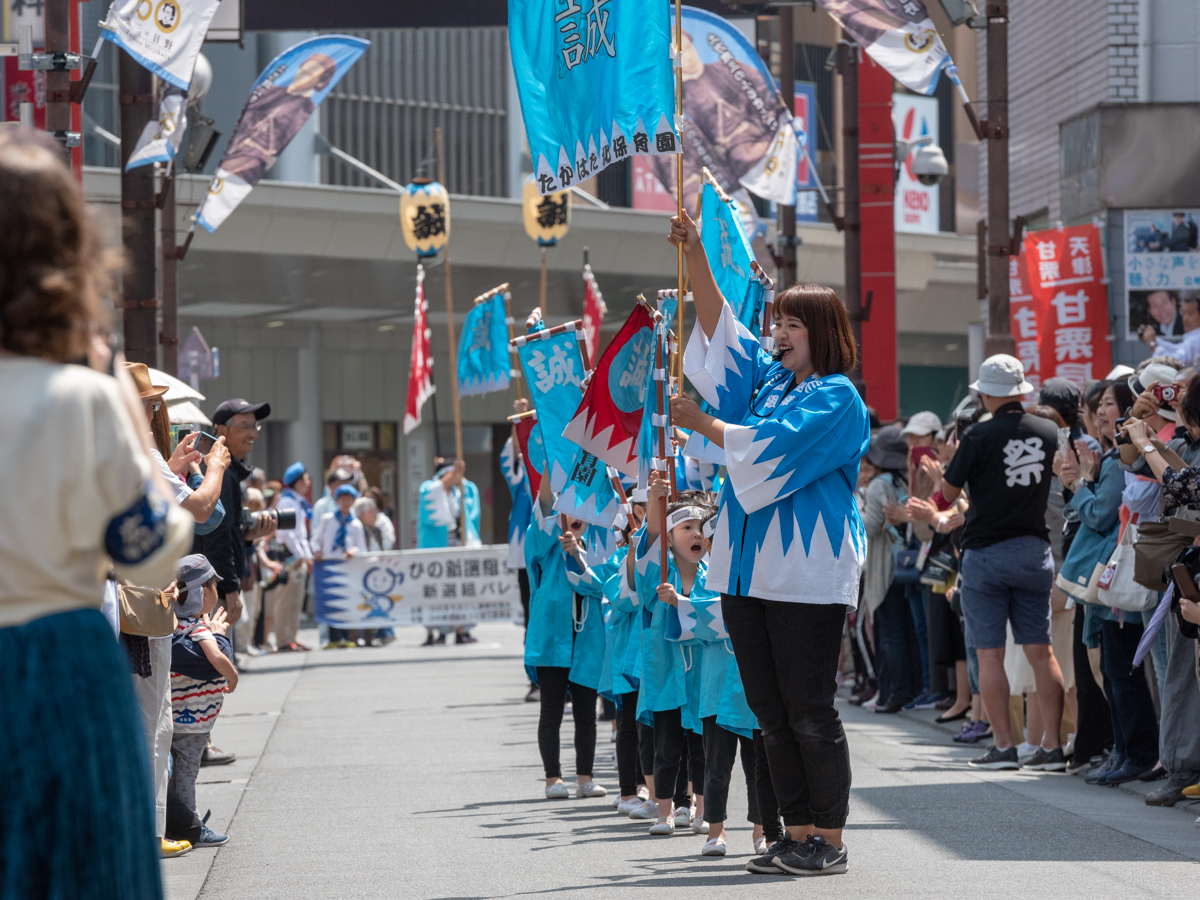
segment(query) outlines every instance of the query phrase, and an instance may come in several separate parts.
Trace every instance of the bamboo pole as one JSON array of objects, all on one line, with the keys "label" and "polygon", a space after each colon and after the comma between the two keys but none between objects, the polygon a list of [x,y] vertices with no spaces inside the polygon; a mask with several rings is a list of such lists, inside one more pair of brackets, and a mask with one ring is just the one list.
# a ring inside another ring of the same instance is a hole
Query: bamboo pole
[{"label": "bamboo pole", "polygon": [[544,245],[540,247],[540,255],[541,259],[540,270],[539,308],[544,310],[546,303],[547,275],[547,249]]},{"label": "bamboo pole", "polygon": [[[668,540],[667,525],[667,499],[663,498],[659,503],[661,519],[660,540],[660,555],[661,583],[668,583],[669,568],[667,544]],[[667,384],[665,377],[662,382],[656,382],[654,387],[656,394],[656,409],[659,417],[664,416],[664,396]],[[664,340],[656,340],[655,374],[663,370],[666,362],[664,358]],[[658,429],[659,459],[666,461],[666,429],[659,425]],[[661,320],[661,314],[657,317]],[[669,324],[667,328],[669,334]]]},{"label": "bamboo pole", "polygon": [[[448,239],[444,254],[445,282],[445,302],[448,319],[449,354],[452,402],[454,421],[456,459],[461,462],[463,458],[462,425],[459,394],[457,387],[457,353],[452,292],[450,245]],[[445,164],[443,150],[442,130],[440,126],[435,129],[438,167],[438,180],[445,188]],[[466,545],[467,539],[465,489],[460,488],[461,495],[460,506],[460,529],[462,544]]]},{"label": "bamboo pole", "polygon": [[[682,374],[682,360],[684,313],[683,309],[685,292],[684,259],[683,247],[681,243],[677,248],[677,281],[678,297],[676,318],[678,335],[675,365],[677,382],[676,391],[681,390]],[[683,113],[682,40],[682,0],[675,0],[675,38],[676,122],[680,121]],[[683,197],[684,168],[682,144],[677,159],[676,193],[677,197],[677,214],[681,222],[684,214]]]}]

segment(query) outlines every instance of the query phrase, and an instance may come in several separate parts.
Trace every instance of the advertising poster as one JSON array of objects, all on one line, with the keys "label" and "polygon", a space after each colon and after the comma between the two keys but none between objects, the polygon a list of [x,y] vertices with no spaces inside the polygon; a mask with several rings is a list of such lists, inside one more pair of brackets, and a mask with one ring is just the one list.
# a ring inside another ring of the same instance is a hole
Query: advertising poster
[{"label": "advertising poster", "polygon": [[[803,130],[803,134],[807,137],[809,154],[815,162],[817,150],[818,109],[815,83],[796,81],[794,85],[794,120]],[[811,171],[806,157],[802,154],[798,158],[797,175],[797,194],[795,208],[795,217],[797,222],[817,222],[820,199],[817,190],[816,173]]]},{"label": "advertising poster", "polygon": [[1129,339],[1135,340],[1139,327],[1151,324],[1159,335],[1180,336],[1184,331],[1180,313],[1180,299],[1187,292],[1200,290],[1200,252],[1198,248],[1200,210],[1193,209],[1127,210],[1124,219],[1126,319]]},{"label": "advertising poster", "polygon": [[[897,186],[894,206],[896,231],[927,233],[937,233],[939,229],[939,185],[923,185],[915,176],[911,165],[915,150],[903,161]],[[932,136],[934,146],[938,146],[938,104],[936,98],[897,93],[893,96],[893,119],[897,142],[915,140],[927,135]]]}]

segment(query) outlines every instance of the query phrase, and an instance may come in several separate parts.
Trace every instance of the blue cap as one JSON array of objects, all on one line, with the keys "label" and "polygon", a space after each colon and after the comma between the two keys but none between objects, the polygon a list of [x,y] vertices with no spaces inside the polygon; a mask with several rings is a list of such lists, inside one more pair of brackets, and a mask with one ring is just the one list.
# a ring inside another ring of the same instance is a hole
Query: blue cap
[{"label": "blue cap", "polygon": [[201,612],[203,604],[203,585],[216,576],[215,570],[203,554],[193,554],[180,558],[176,565],[176,583],[181,592],[186,591],[186,599],[175,603],[177,613],[182,616],[196,616]]},{"label": "blue cap", "polygon": [[348,495],[354,498],[358,498],[359,492],[352,486],[348,484],[340,485],[334,494],[335,500],[343,495]]},{"label": "blue cap", "polygon": [[284,485],[289,487],[305,474],[306,468],[302,462],[295,462],[286,469],[282,480]]}]

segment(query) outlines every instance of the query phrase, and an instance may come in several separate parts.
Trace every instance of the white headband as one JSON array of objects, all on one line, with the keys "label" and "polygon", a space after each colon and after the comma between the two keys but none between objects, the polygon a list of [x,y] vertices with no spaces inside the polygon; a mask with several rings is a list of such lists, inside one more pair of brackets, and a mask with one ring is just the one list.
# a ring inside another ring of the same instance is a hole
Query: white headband
[{"label": "white headband", "polygon": [[667,516],[666,529],[668,533],[675,527],[683,522],[691,520],[702,520],[705,514],[704,510],[697,507],[681,507]]},{"label": "white headband", "polygon": [[712,516],[703,523],[702,530],[702,535],[706,538],[711,540],[715,532],[716,516]]}]

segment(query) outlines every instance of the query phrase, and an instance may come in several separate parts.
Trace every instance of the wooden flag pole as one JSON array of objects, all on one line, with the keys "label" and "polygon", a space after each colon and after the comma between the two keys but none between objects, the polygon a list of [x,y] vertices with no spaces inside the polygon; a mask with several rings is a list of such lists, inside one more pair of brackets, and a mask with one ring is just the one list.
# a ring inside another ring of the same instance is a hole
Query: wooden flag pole
[{"label": "wooden flag pole", "polygon": [[539,308],[544,310],[546,303],[547,271],[547,249],[544,245],[540,247],[541,254],[539,304]]},{"label": "wooden flag pole", "polygon": [[[668,540],[667,525],[667,499],[663,498],[659,503],[661,519],[660,544],[660,555],[661,583],[668,583],[669,569],[667,544]],[[666,379],[663,340],[656,340],[655,376],[663,370],[664,376],[663,382],[655,384],[657,414],[661,417],[665,412],[664,396],[666,389]],[[659,434],[658,444],[659,448],[659,459],[665,463],[667,457],[665,428],[658,426]]]},{"label": "wooden flag pole", "polygon": [[[513,349],[512,341],[515,336],[515,325],[512,314],[511,305],[511,295],[507,283],[494,290],[498,291],[502,290],[504,295],[506,315],[506,323],[510,342],[509,347],[511,378],[515,381],[519,400],[524,400],[523,392],[521,384],[521,372],[520,363]],[[511,426],[511,433],[515,458],[523,464],[525,463],[518,438],[515,421]]]},{"label": "wooden flag pole", "polygon": [[[681,391],[682,377],[682,365],[685,285],[683,244],[677,246],[677,342],[675,366],[676,378],[676,392]],[[683,113],[682,36],[682,0],[675,0],[675,36],[676,124],[681,120]],[[684,213],[683,199],[684,165],[681,145],[677,160],[676,192],[677,196],[677,216],[682,221]]]},{"label": "wooden flag pole", "polygon": [[[445,281],[445,301],[448,323],[450,376],[454,422],[456,460],[463,461],[462,425],[459,394],[457,387],[457,353],[452,292],[450,245],[447,239],[444,255]],[[437,154],[439,183],[445,186],[445,170],[443,148],[442,131],[440,126],[435,129]],[[462,496],[460,503],[460,533],[463,546],[467,543],[465,488],[460,488]]]}]

